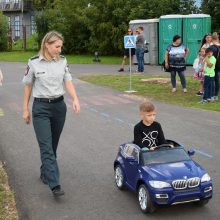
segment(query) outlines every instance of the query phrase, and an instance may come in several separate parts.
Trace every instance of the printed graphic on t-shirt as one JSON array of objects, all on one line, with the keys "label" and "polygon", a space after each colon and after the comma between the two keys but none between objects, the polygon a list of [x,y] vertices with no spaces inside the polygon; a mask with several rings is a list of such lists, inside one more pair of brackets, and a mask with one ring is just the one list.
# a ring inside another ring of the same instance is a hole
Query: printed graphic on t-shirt
[{"label": "printed graphic on t-shirt", "polygon": [[185,65],[185,57],[184,59],[185,53],[185,49],[186,49],[184,45],[182,45],[177,47],[171,46],[168,47],[169,57],[169,64],[171,67],[180,68],[184,67]]},{"label": "printed graphic on t-shirt", "polygon": [[148,147],[149,147],[149,148],[157,145],[156,142],[157,137],[158,135],[158,131],[151,131],[153,132],[149,132],[147,135],[144,131],[143,133],[145,137],[142,139],[142,144],[143,144]]}]

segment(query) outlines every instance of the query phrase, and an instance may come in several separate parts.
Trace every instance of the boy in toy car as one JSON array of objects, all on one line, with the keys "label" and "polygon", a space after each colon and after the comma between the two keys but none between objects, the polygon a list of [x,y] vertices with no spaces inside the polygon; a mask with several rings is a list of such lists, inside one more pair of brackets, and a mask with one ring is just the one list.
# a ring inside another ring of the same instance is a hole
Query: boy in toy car
[{"label": "boy in toy car", "polygon": [[141,119],[142,119],[134,128],[134,144],[138,145],[141,148],[147,148],[150,150],[154,150],[156,146],[163,145],[161,144],[166,144],[166,142],[162,128],[160,124],[161,123],[159,123],[155,121],[156,117],[156,111],[155,107],[151,102],[147,101],[141,103],[139,108],[140,112]]}]

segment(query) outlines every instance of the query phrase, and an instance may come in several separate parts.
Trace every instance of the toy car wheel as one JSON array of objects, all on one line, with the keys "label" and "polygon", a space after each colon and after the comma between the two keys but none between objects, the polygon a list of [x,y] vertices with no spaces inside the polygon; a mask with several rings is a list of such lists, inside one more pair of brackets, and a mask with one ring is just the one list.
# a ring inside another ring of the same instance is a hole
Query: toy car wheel
[{"label": "toy car wheel", "polygon": [[195,205],[200,206],[204,206],[204,205],[208,204],[209,200],[210,199],[203,199],[205,200],[201,200],[199,201],[194,203]]},{"label": "toy car wheel", "polygon": [[124,189],[124,174],[121,167],[119,166],[121,165],[117,165],[115,168],[115,179],[116,185],[120,190]]},{"label": "toy car wheel", "polygon": [[156,209],[156,208],[153,204],[149,195],[149,193],[145,185],[141,184],[138,190],[138,197],[139,205],[141,209],[142,212],[147,213],[153,213]]}]

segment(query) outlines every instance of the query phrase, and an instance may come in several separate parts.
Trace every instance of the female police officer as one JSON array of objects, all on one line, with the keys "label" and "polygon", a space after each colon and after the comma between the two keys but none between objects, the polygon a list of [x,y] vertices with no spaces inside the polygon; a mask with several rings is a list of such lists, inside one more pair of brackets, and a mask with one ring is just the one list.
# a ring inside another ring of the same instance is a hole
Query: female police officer
[{"label": "female police officer", "polygon": [[80,107],[76,92],[72,82],[72,78],[65,57],[60,55],[63,42],[63,36],[57,32],[53,31],[46,34],[42,41],[41,48],[39,55],[32,58],[29,61],[26,73],[23,79],[24,87],[23,118],[28,125],[30,123],[29,100],[33,89],[34,100],[32,110],[32,115],[34,128],[40,149],[41,160],[42,164],[41,169],[41,175],[40,177],[44,184],[48,184],[54,195],[55,196],[59,196],[64,195],[64,191],[61,188],[59,181],[59,171],[56,156],[56,152],[60,136],[64,125],[66,113],[66,105],[63,96],[65,92],[64,89],[64,85],[73,100],[73,107],[76,113],[80,113]]}]

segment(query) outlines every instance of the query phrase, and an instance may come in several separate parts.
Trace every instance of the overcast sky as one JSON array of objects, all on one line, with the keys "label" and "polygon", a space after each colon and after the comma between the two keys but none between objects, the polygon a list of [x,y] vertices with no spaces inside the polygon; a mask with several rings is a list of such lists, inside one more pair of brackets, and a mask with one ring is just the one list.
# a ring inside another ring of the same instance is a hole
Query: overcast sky
[{"label": "overcast sky", "polygon": [[196,0],[196,3],[199,7],[201,4],[201,0]]}]

